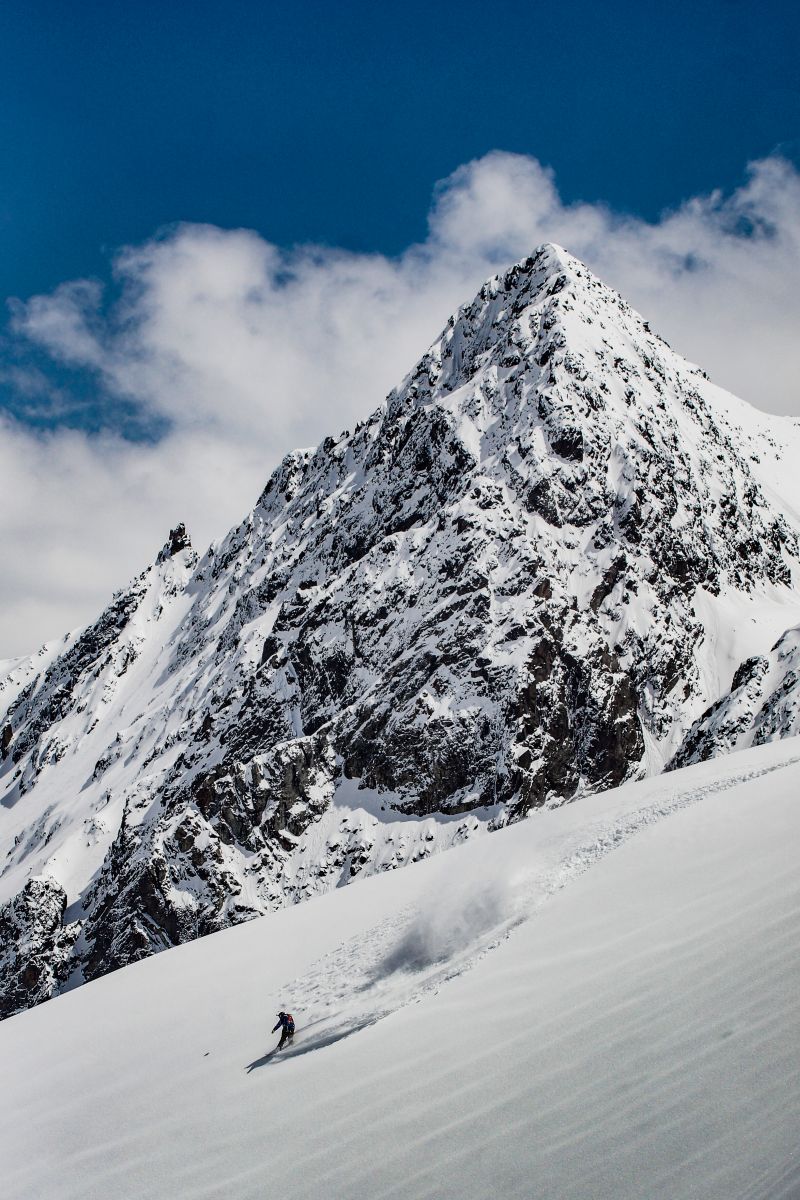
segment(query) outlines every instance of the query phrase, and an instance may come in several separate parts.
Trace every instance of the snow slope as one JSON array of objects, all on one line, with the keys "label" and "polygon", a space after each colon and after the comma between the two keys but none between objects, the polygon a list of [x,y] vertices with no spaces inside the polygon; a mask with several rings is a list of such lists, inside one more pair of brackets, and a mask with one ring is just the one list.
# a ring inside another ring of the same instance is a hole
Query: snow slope
[{"label": "snow slope", "polygon": [[[789,1200],[800,1195],[800,1025],[798,1019],[800,882],[795,864],[800,820],[800,740],[789,739],[576,801],[402,871],[376,877],[130,966],[0,1024],[0,1054],[5,1065],[0,1143],[7,1200],[282,1198],[475,1197],[617,1200]],[[272,1014],[281,1004],[293,1010],[300,1030],[294,1051],[270,1058]]]}]

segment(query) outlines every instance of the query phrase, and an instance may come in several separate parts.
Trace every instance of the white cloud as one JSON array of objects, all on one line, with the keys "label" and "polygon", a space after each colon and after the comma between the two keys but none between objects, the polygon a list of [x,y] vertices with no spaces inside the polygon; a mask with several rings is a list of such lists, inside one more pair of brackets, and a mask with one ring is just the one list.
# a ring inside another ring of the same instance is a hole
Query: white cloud
[{"label": "white cloud", "polygon": [[800,340],[796,336],[800,314],[800,174],[779,158],[755,163],[738,192],[694,198],[652,225],[597,204],[562,204],[551,172],[527,157],[496,152],[462,167],[436,188],[427,240],[394,259],[314,247],[282,251],[253,232],[187,224],[119,255],[114,268],[120,295],[110,305],[96,281],[75,281],[13,308],[11,333],[68,366],[94,372],[105,391],[168,423],[168,434],[155,445],[61,431],[43,436],[9,420],[0,425],[0,475],[6,484],[0,522],[5,553],[0,612],[0,654],[20,653],[94,615],[109,595],[152,557],[173,523],[184,519],[200,548],[243,516],[282,454],[295,445],[313,443],[367,415],[416,360],[458,304],[470,298],[484,279],[547,240],[560,242],[624,294],[676,348],[704,366],[716,381],[767,410],[799,412]]}]

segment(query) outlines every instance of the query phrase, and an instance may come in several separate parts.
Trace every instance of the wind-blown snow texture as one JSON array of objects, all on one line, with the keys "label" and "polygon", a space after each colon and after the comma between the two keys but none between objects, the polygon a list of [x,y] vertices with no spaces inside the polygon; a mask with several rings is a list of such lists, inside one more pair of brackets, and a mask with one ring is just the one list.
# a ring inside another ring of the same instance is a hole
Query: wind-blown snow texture
[{"label": "wind-blown snow texture", "polygon": [[7,1014],[129,962],[366,875],[403,865],[548,805],[740,744],[797,731],[793,708],[757,721],[758,735],[717,710],[738,667],[800,621],[797,483],[788,462],[799,438],[795,424],[755,413],[672,352],[625,302],[558,247],[547,246],[483,287],[374,415],[352,433],[287,457],[244,522],[198,561],[180,527],[153,564],[88,628],[9,668],[0,685],[2,748],[2,1013]]},{"label": "wind-blown snow texture", "polygon": [[[800,784],[800,741],[790,739],[591,796],[402,871],[389,873],[142,962],[0,1025],[0,1054],[4,1067],[0,1128],[4,1200],[229,1200],[348,1198],[352,1200],[532,1200],[795,1200],[800,1190],[799,987],[800,881],[796,867]],[[291,1009],[299,1027],[294,1047],[275,1055],[274,1015],[279,1006]]]}]

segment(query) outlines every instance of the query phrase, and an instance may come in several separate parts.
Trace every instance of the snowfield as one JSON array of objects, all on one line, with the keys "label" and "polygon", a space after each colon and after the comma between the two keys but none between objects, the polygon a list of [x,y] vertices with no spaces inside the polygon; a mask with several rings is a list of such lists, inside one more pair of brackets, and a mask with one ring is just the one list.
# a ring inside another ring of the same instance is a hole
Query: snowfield
[{"label": "snowfield", "polygon": [[[537,813],[526,821],[399,871],[377,876],[135,964],[1,1023],[0,1052],[4,1066],[0,1155],[6,1200],[346,1198],[418,1197],[631,1200],[786,1200],[800,1196],[800,1026],[798,1022],[800,915],[800,739],[791,738]],[[276,1057],[270,1029],[279,1006],[293,1011],[299,1029],[295,1047]]]}]

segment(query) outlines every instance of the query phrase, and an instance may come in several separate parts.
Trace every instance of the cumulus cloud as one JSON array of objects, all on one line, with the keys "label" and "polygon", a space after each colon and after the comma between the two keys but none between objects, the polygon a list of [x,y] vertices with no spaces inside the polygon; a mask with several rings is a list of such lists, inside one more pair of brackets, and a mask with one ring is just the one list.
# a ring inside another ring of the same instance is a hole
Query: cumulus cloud
[{"label": "cumulus cloud", "polygon": [[[800,232],[800,176],[790,164],[776,157],[753,164],[739,190],[693,198],[652,224],[598,205],[562,203],[553,173],[532,158],[497,152],[462,167],[435,188],[427,239],[394,259],[308,245],[284,251],[252,231],[182,225],[119,253],[109,285],[79,279],[12,307],[6,346],[35,348],[40,358],[85,376],[101,396],[127,405],[161,431],[157,440],[133,442],[111,432],[94,435],[61,429],[44,433],[7,418],[0,427],[0,468],[9,498],[0,512],[5,553],[0,612],[0,654],[20,653],[94,615],[107,596],[149,560],[174,522],[184,519],[200,547],[243,516],[281,456],[295,445],[311,444],[367,415],[419,357],[457,305],[469,299],[484,279],[545,241],[558,241],[624,294],[677,349],[701,364],[717,382],[772,412],[798,412]],[[54,411],[66,407],[62,380],[51,384]],[[0,375],[11,388],[20,368],[0,365]]]}]

